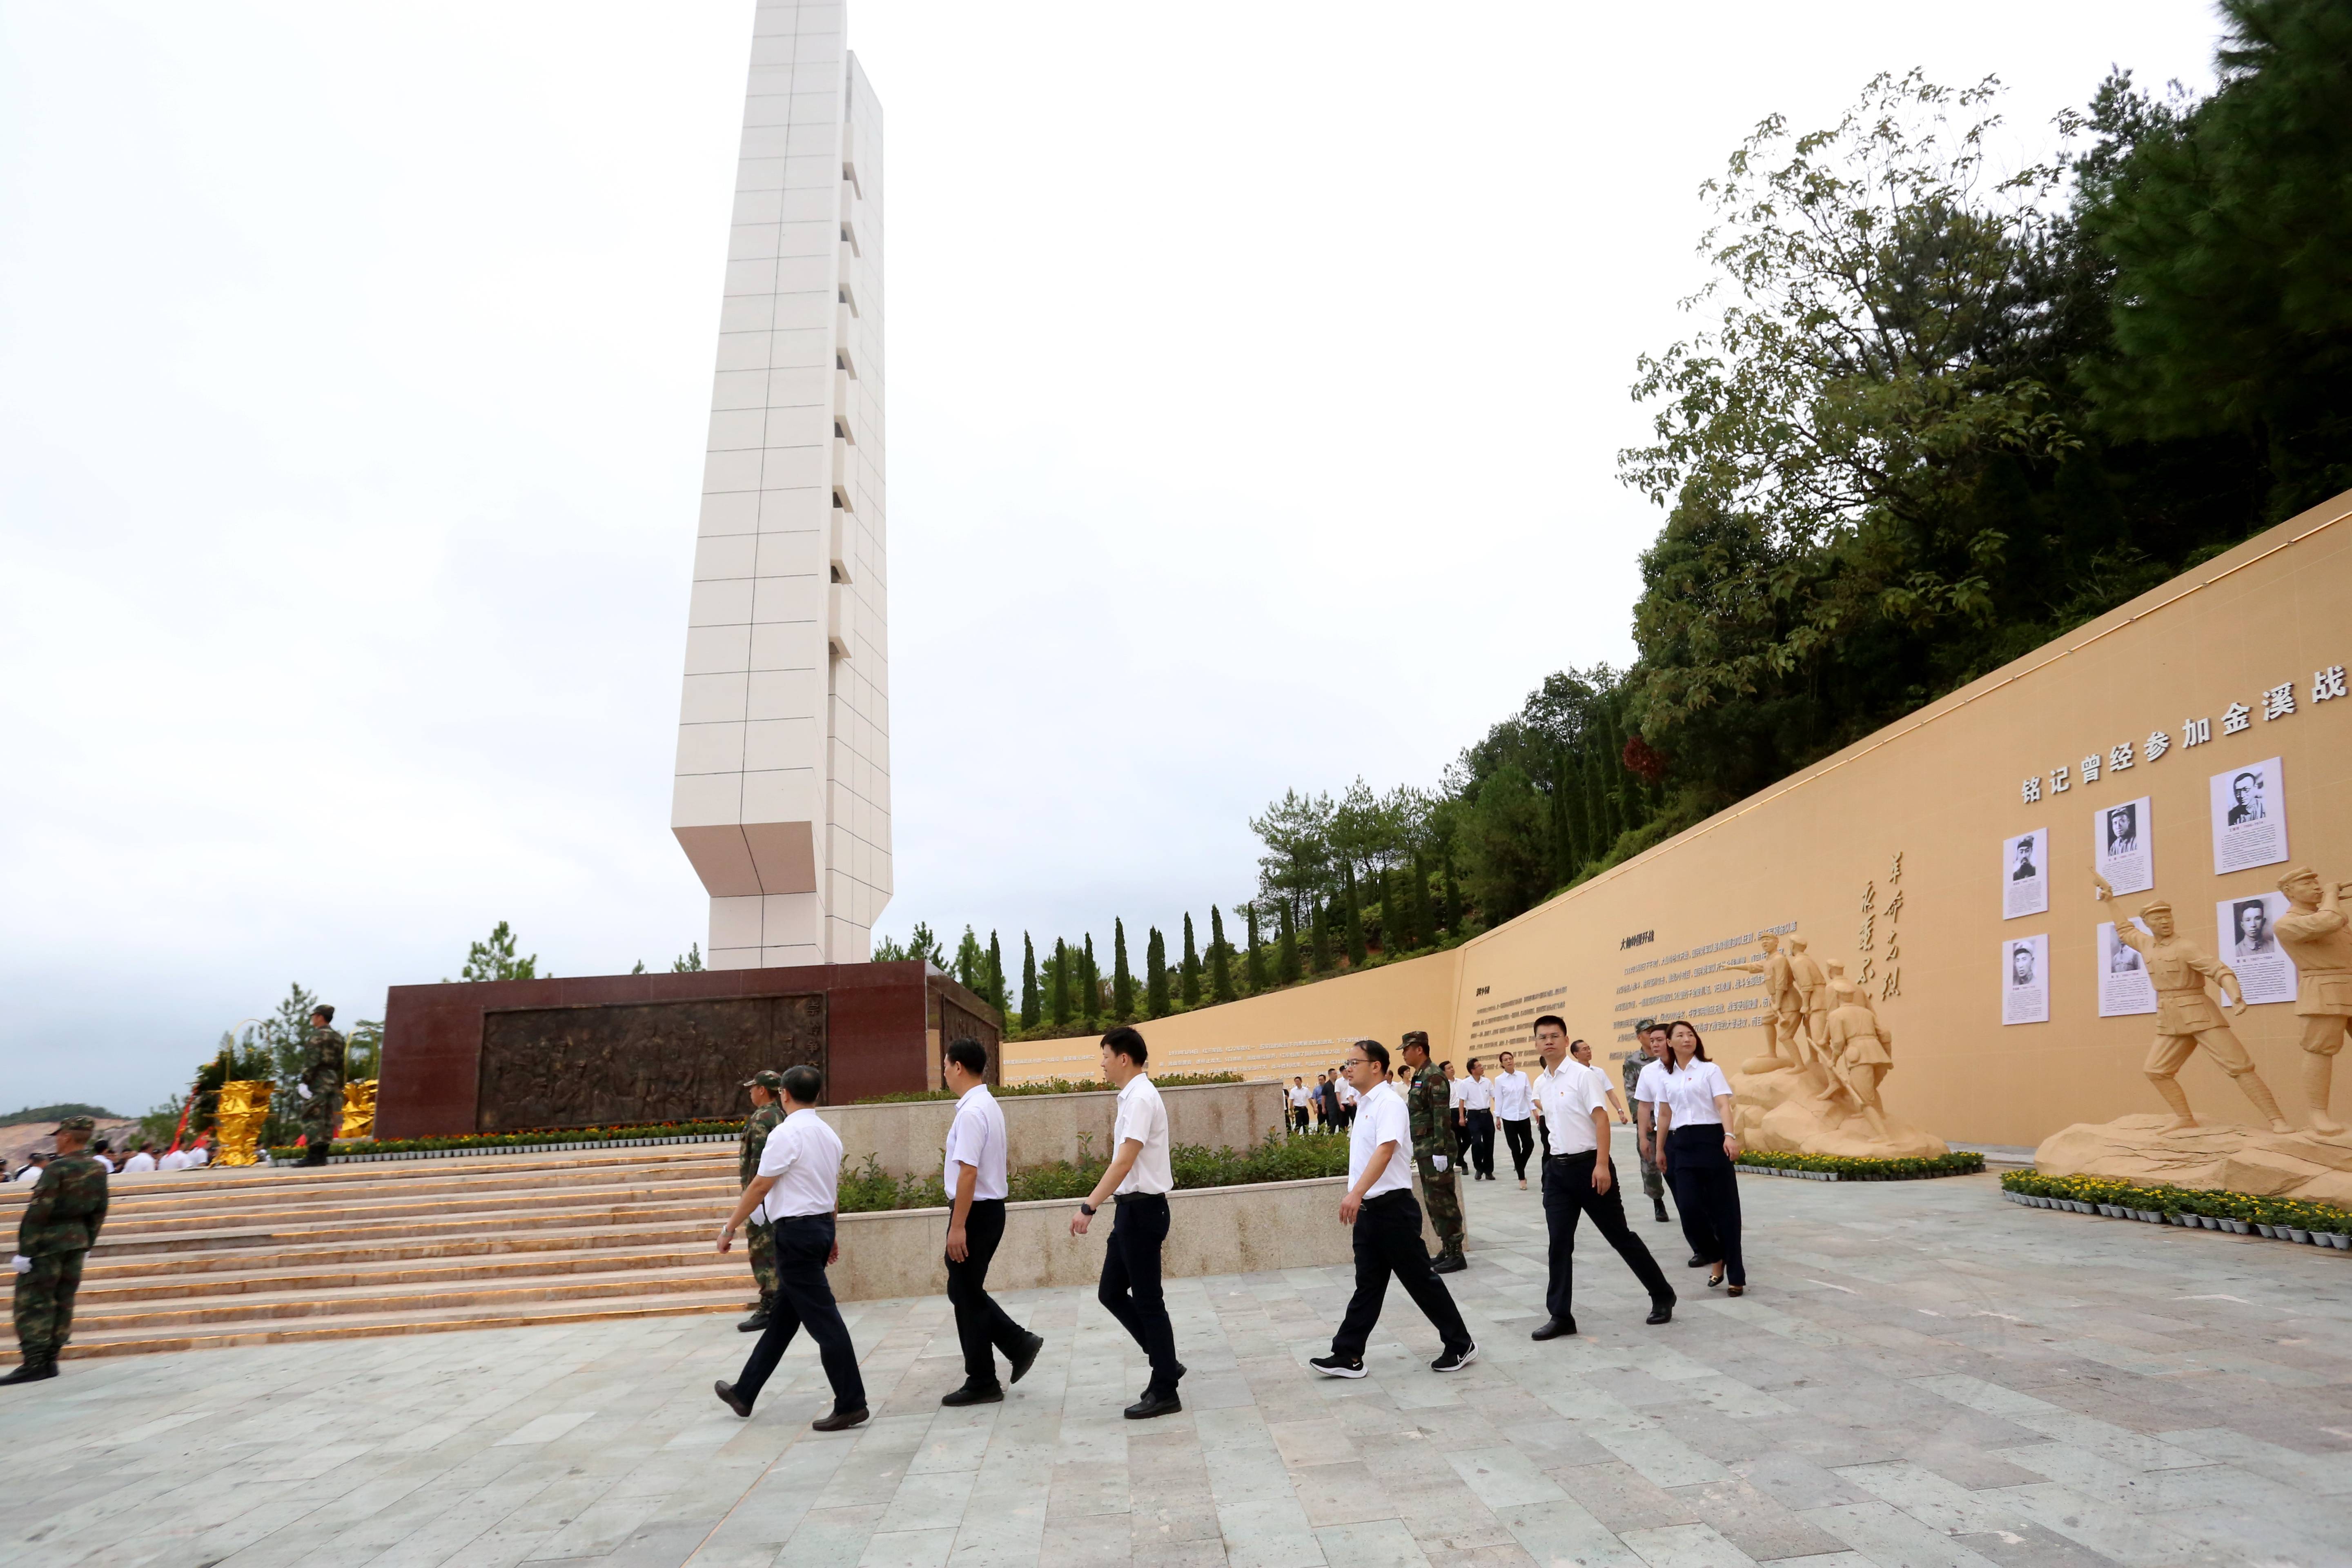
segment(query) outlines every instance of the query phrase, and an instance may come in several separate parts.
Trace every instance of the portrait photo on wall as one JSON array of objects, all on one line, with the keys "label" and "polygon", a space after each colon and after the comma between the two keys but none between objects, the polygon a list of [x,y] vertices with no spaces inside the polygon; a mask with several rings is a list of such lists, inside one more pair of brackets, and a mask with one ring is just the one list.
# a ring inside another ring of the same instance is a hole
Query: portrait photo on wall
[{"label": "portrait photo on wall", "polygon": [[2275,921],[2289,910],[2286,894],[2275,891],[2218,901],[2216,906],[2218,942],[2217,951],[2237,974],[2248,1005],[2296,1001],[2298,970],[2273,930]]},{"label": "portrait photo on wall", "polygon": [[2289,853],[2282,761],[2276,757],[2211,775],[2209,783],[2215,875],[2286,861]]},{"label": "portrait photo on wall", "polygon": [[2153,889],[2152,825],[2150,798],[2146,796],[2097,808],[2091,814],[2095,866],[2118,894],[2147,891]]},{"label": "portrait photo on wall", "polygon": [[[2099,1016],[2103,1017],[2153,1014],[2158,1011],[2158,1000],[2142,955],[2134,947],[2118,940],[2115,921],[2099,924],[2097,947]],[[2135,919],[2132,923],[2144,932],[2147,929],[2144,922]]]},{"label": "portrait photo on wall", "polygon": [[2047,977],[2047,933],[2002,939],[2001,947],[2002,1024],[2007,1025],[2047,1023],[2051,1017]]},{"label": "portrait photo on wall", "polygon": [[2003,919],[2046,913],[2050,906],[2047,828],[2039,828],[2002,842],[2001,864]]}]

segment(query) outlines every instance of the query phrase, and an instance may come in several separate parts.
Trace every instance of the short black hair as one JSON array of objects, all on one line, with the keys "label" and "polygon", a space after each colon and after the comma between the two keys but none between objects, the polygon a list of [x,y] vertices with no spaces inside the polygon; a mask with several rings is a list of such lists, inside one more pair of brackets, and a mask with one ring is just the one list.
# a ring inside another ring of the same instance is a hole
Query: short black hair
[{"label": "short black hair", "polygon": [[984,1076],[988,1059],[986,1047],[976,1039],[966,1037],[955,1039],[946,1047],[945,1056],[947,1059],[975,1076]]},{"label": "short black hair", "polygon": [[1563,1018],[1556,1015],[1548,1014],[1538,1016],[1534,1022],[1531,1032],[1538,1031],[1547,1025],[1558,1027],[1564,1036],[1568,1033],[1568,1026]]},{"label": "short black hair", "polygon": [[1355,1042],[1355,1047],[1367,1059],[1385,1071],[1390,1068],[1390,1052],[1380,1041],[1370,1039],[1361,1039]]},{"label": "short black hair", "polygon": [[1129,1026],[1121,1026],[1111,1030],[1103,1037],[1102,1045],[1108,1050],[1125,1057],[1139,1068],[1148,1062],[1148,1047],[1140,1032]]},{"label": "short black hair", "polygon": [[816,1104],[822,1097],[824,1086],[824,1076],[818,1068],[806,1063],[788,1068],[782,1075],[782,1089],[785,1094],[797,1103],[805,1106]]},{"label": "short black hair", "polygon": [[1480,1066],[1481,1058],[1473,1058],[1468,1059],[1465,1065],[1465,1069],[1474,1071]]}]

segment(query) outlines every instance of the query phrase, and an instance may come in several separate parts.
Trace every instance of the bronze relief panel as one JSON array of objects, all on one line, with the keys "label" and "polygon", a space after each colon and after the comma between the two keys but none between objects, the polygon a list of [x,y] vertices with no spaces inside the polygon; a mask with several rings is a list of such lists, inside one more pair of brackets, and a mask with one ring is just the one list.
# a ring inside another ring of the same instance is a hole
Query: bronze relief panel
[{"label": "bronze relief panel", "polygon": [[814,994],[491,1011],[484,1016],[476,1130],[483,1132],[730,1118],[744,1114],[747,1102],[741,1084],[757,1070],[802,1065],[827,1067],[825,996]]}]

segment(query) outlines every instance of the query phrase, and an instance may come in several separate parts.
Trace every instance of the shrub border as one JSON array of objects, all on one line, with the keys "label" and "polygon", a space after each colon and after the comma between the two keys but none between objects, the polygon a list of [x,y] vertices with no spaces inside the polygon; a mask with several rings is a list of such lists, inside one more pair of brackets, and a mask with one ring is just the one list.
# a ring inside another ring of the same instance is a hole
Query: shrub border
[{"label": "shrub border", "polygon": [[[471,1135],[337,1145],[362,1152],[329,1153],[328,1164],[509,1153],[529,1153],[690,1143],[735,1142],[740,1135],[740,1121],[654,1124],[656,1128],[626,1127],[571,1132],[541,1131],[534,1133]],[[268,1151],[277,1164],[298,1163],[305,1151],[299,1147],[279,1146]],[[663,1131],[655,1128],[675,1129],[683,1125],[693,1131]]]},{"label": "shrub border", "polygon": [[2144,1186],[2108,1178],[2046,1175],[2035,1171],[2011,1171],[2000,1177],[2004,1199],[2025,1205],[2194,1228],[2202,1227],[2352,1252],[2352,1212],[2304,1200],[2165,1185]]},{"label": "shrub border", "polygon": [[1734,1168],[1739,1173],[1823,1181],[1892,1181],[1927,1179],[1978,1173],[1985,1168],[1983,1154],[1973,1151],[1958,1151],[1937,1157],[1877,1159],[1811,1153],[1748,1151],[1742,1153]]}]

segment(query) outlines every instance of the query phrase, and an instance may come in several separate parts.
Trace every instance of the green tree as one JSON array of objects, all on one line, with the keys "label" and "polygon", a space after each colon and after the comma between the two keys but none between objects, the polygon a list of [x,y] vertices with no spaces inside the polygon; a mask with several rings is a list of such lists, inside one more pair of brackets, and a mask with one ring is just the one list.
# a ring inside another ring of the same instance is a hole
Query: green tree
[{"label": "green tree", "polygon": [[[1035,1029],[1040,1020],[1041,1006],[1034,947],[1030,934],[1024,931],[1022,996],[1020,1025],[1024,1031]],[[1055,1023],[1060,1022],[1060,1007],[1057,1003]]]},{"label": "green tree", "polygon": [[986,984],[982,993],[1003,1018],[1010,1010],[1007,982],[998,932],[992,928],[987,950]]},{"label": "green tree", "polygon": [[2265,489],[2262,521],[2277,521],[2352,486],[2352,120],[2344,110],[2352,89],[2352,10],[2340,0],[2221,0],[2225,33],[2217,55],[2218,90],[2185,113],[2131,98],[2128,78],[2110,81],[2088,121],[2108,144],[2077,166],[2079,224],[2114,271],[2109,289],[2112,353],[2086,361],[2084,370],[2104,430],[2144,441],[2221,438],[2257,455]]},{"label": "green tree", "polygon": [[1267,987],[1267,966],[1259,931],[1259,912],[1255,902],[1250,902],[1243,906],[1246,927],[1247,948],[1244,958],[1244,980],[1250,994],[1262,994]]},{"label": "green tree", "polygon": [[1343,927],[1346,953],[1351,968],[1360,969],[1367,963],[1368,955],[1358,882],[1352,864],[1343,863]]},{"label": "green tree", "polygon": [[705,967],[703,956],[699,952],[698,942],[691,942],[688,953],[675,959],[671,967],[673,973],[696,973],[703,971]]},{"label": "green tree", "polygon": [[1164,937],[1157,926],[1148,928],[1146,963],[1145,1009],[1147,1017],[1155,1019],[1166,1016],[1170,1010],[1170,994]]},{"label": "green tree", "polygon": [[1443,900],[1449,927],[1458,935],[1466,933],[1466,912],[1455,875],[1452,847],[1449,844],[1443,852],[1441,864]]},{"label": "green tree", "polygon": [[537,956],[517,957],[517,940],[507,921],[499,921],[487,940],[470,944],[467,958],[460,973],[463,982],[481,982],[551,977],[551,973],[543,975],[537,970]]},{"label": "green tree", "polygon": [[1070,1019],[1072,999],[1070,984],[1072,966],[1066,942],[1056,938],[1054,958],[1051,962],[1049,977],[1051,1022],[1057,1028],[1065,1026]]},{"label": "green tree", "polygon": [[1282,801],[1271,805],[1265,813],[1249,819],[1249,825],[1266,848],[1260,859],[1261,887],[1265,896],[1279,900],[1299,911],[1328,885],[1333,855],[1329,840],[1334,807],[1328,795],[1307,797],[1287,790]]},{"label": "green tree", "polygon": [[960,984],[977,994],[986,994],[986,954],[978,941],[972,926],[968,922],[955,956],[951,972]]},{"label": "green tree", "polygon": [[1475,796],[1462,804],[1457,834],[1466,865],[1468,896],[1491,927],[1527,910],[1553,885],[1545,824],[1549,804],[1525,773],[1512,763],[1486,780]]},{"label": "green tree", "polygon": [[1080,965],[1080,1004],[1083,1025],[1088,1032],[1094,1032],[1097,1019],[1103,1009],[1100,973],[1090,931],[1085,935]]},{"label": "green tree", "polygon": [[1179,994],[1183,1006],[1189,1009],[1199,1005],[1201,995],[1201,964],[1196,951],[1192,920],[1187,910],[1183,916],[1181,965]]},{"label": "green tree", "polygon": [[1308,955],[1309,973],[1318,978],[1329,973],[1333,961],[1328,930],[1328,910],[1320,899],[1310,895],[1308,902],[1309,932]]},{"label": "green tree", "polygon": [[1435,945],[1436,929],[1429,898],[1428,872],[1423,854],[1416,849],[1412,857],[1411,869],[1410,906],[1412,912],[1412,932],[1410,943],[1415,948]]},{"label": "green tree", "polygon": [[[1223,1004],[1234,1000],[1229,944],[1226,939],[1219,908],[1213,903],[1211,920],[1211,934],[1208,963],[1209,994],[1213,1003]],[[1253,929],[1249,961],[1252,966],[1255,965],[1255,937]]]},{"label": "green tree", "polygon": [[1122,920],[1114,920],[1113,1017],[1120,1024],[1132,1023],[1134,1016],[1134,992]]},{"label": "green tree", "polygon": [[1276,942],[1274,966],[1276,982],[1279,984],[1296,984],[1301,977],[1300,952],[1290,906],[1286,901],[1277,905],[1279,919],[1279,935]]}]

